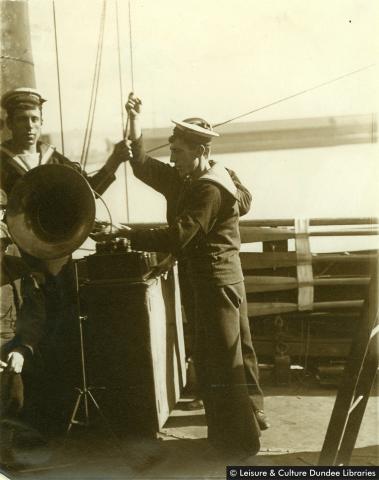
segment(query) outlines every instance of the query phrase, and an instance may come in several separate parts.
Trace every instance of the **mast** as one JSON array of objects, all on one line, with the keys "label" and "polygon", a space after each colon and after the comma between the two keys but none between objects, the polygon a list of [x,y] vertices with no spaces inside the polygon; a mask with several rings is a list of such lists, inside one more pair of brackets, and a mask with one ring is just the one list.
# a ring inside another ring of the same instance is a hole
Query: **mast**
[{"label": "mast", "polygon": [[[26,87],[35,88],[36,84],[33,59],[32,55],[31,38],[28,7],[28,1],[0,0],[0,7],[0,95],[11,89],[19,87]],[[0,131],[1,142],[8,137],[9,133],[6,128],[4,120],[4,112],[1,110]]]}]

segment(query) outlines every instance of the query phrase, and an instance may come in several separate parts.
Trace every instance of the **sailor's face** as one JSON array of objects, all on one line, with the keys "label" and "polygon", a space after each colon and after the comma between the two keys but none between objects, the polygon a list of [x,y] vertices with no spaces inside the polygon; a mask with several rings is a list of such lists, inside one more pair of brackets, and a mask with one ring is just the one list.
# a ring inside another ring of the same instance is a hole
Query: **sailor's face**
[{"label": "sailor's face", "polygon": [[170,162],[174,163],[175,167],[182,178],[194,172],[197,168],[199,164],[198,152],[196,147],[192,148],[186,143],[179,139],[175,139],[170,145],[171,155]]},{"label": "sailor's face", "polygon": [[18,145],[24,147],[34,146],[40,137],[42,123],[41,112],[39,108],[32,108],[34,109],[22,110],[16,110],[8,120],[8,126],[12,133],[13,141]]}]

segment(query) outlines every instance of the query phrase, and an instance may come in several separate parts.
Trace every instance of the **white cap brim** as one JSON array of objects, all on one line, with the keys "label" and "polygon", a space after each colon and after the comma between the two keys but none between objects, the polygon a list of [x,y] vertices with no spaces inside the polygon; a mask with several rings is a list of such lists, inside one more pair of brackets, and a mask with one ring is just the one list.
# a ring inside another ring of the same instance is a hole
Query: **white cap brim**
[{"label": "white cap brim", "polygon": [[184,131],[185,130],[189,131],[198,135],[201,136],[208,138],[213,137],[218,137],[219,135],[218,133],[212,130],[206,129],[195,124],[193,124],[185,122],[173,120],[171,120],[178,128]]}]

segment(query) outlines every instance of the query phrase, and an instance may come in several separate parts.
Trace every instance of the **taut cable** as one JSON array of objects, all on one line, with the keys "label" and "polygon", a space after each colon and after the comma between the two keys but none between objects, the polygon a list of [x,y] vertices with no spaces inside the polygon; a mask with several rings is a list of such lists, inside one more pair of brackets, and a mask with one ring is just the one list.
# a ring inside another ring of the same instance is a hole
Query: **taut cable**
[{"label": "taut cable", "polygon": [[[256,108],[245,113],[238,115],[227,120],[214,125],[214,127],[217,127],[225,125],[233,121],[247,116],[270,107],[286,101],[293,98],[300,96],[340,80],[342,79],[361,72],[377,65],[375,64],[371,64],[366,66],[347,73],[308,88],[296,93],[279,99],[275,101]],[[165,147],[169,145],[169,143],[166,143],[159,146],[152,148],[145,153],[150,153]]]},{"label": "taut cable", "polygon": [[62,106],[61,91],[60,74],[59,59],[58,45],[57,34],[57,27],[56,18],[55,5],[55,1],[53,0],[52,4],[53,8],[54,31],[55,45],[55,52],[56,62],[57,76],[58,88],[59,106],[60,125],[61,133],[61,140],[62,154],[64,155],[65,151],[64,146],[64,141],[63,118]]}]

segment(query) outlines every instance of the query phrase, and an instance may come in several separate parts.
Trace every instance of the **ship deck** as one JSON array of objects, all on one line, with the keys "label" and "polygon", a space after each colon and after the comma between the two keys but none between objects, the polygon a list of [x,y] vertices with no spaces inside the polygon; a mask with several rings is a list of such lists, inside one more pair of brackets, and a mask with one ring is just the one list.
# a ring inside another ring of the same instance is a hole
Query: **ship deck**
[{"label": "ship deck", "polygon": [[[90,480],[168,479],[190,480],[201,479],[226,479],[226,465],[271,466],[316,466],[336,396],[336,388],[332,386],[321,386],[314,376],[293,378],[291,385],[279,387],[268,381],[264,382],[266,401],[265,409],[271,423],[271,428],[261,434],[261,451],[255,457],[239,457],[217,454],[207,443],[204,410],[187,410],[187,404],[194,397],[183,395],[155,440],[131,436],[120,439],[114,437],[100,417],[95,418],[91,427],[75,427],[68,437],[58,439],[53,446],[19,451],[19,461],[25,465],[17,470],[5,472],[9,478],[33,480],[48,479],[86,479]],[[357,466],[369,466],[378,465],[379,451],[377,436],[378,399],[379,389],[376,381],[367,406],[350,464]]]}]

